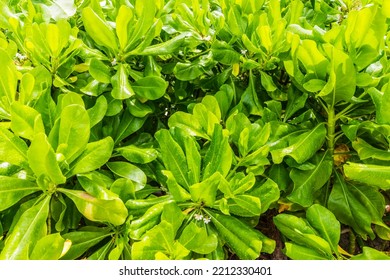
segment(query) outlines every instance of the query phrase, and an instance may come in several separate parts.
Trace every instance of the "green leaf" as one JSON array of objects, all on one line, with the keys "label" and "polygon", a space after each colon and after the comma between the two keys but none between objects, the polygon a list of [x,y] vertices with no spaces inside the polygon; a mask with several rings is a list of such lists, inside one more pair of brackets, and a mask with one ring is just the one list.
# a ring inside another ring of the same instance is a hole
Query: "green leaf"
[{"label": "green leaf", "polygon": [[262,71],[260,72],[261,76],[261,83],[264,88],[267,92],[272,92],[276,90],[277,88],[273,81],[272,77],[266,73]]},{"label": "green leaf", "polygon": [[341,101],[349,101],[355,93],[356,87],[356,73],[354,65],[350,57],[342,51],[332,46],[328,45],[325,50],[328,52],[328,55],[331,59],[331,67],[328,81],[327,83],[318,95],[324,99],[327,104],[333,106]]},{"label": "green leaf", "polygon": [[115,99],[124,100],[122,99],[127,99],[135,95],[134,91],[132,87],[129,82],[128,75],[128,71],[125,64],[119,64],[118,67],[117,71],[115,75],[111,77],[111,81],[113,88],[111,92],[111,94]]},{"label": "green leaf", "polygon": [[291,201],[297,203],[305,207],[310,206],[313,202],[314,197],[314,193],[326,184],[330,177],[332,173],[332,169],[333,165],[332,160],[328,153],[324,153],[315,155],[312,162],[316,166],[312,169],[308,170],[291,169],[290,176],[294,183],[294,188],[290,195],[286,197]]},{"label": "green leaf", "polygon": [[316,251],[316,250],[303,246],[288,242],[286,242],[285,245],[285,254],[290,258],[294,260],[328,260],[328,258],[321,254]]},{"label": "green leaf", "polygon": [[280,196],[280,192],[278,184],[275,183],[272,179],[268,178],[263,184],[259,186],[255,186],[248,194],[260,198],[261,206],[261,213],[265,213],[270,207],[274,202],[278,201],[278,200]]},{"label": "green leaf", "polygon": [[202,75],[205,71],[203,68],[199,63],[195,61],[196,62],[188,62],[184,63],[180,62],[177,63],[174,69],[174,73],[177,79],[183,81],[190,81],[195,79]]},{"label": "green leaf", "polygon": [[136,117],[142,118],[146,117],[154,112],[154,109],[147,103],[142,103],[140,100],[136,99],[127,99],[126,102],[128,105],[128,109],[131,114]]},{"label": "green leaf", "polygon": [[104,231],[85,231],[79,230],[81,231],[76,231],[67,233],[63,235],[63,238],[72,242],[72,245],[65,255],[60,259],[67,260],[72,260],[76,259],[85,253],[89,249],[93,247],[93,246],[97,244],[105,238],[112,234]]},{"label": "green leaf", "polygon": [[167,178],[166,184],[169,192],[177,202],[183,202],[191,199],[191,195],[184,188],[178,184],[173,175],[171,171],[163,170],[162,172]]},{"label": "green leaf", "polygon": [[128,213],[127,209],[124,204],[119,198],[106,200],[104,199],[98,199],[83,191],[71,190],[60,188],[56,189],[62,193],[63,193],[72,200],[75,204],[78,210],[88,219],[92,221],[101,222],[107,222],[112,224],[116,226],[122,225],[126,220]]},{"label": "green leaf", "polygon": [[355,256],[351,257],[351,260],[390,260],[390,257],[384,253],[375,249],[368,247],[364,246],[363,249],[363,253],[360,254]]},{"label": "green leaf", "polygon": [[252,71],[250,71],[249,80],[249,84],[242,96],[241,99],[242,104],[248,109],[248,111],[251,115],[262,116],[263,114],[264,109],[260,102],[256,89],[257,87],[255,83],[255,75],[253,75]]},{"label": "green leaf", "polygon": [[292,90],[288,92],[288,97],[286,110],[284,118],[286,120],[290,119],[296,112],[304,107],[307,99],[308,95],[307,93],[303,93],[293,90]]},{"label": "green leaf", "polygon": [[261,201],[259,197],[251,196],[252,195],[239,194],[241,195],[236,195],[228,200],[228,202],[229,212],[238,216],[245,217],[256,217],[260,216],[262,210],[261,205]]},{"label": "green leaf", "polygon": [[57,153],[63,154],[69,164],[75,160],[83,151],[86,147],[89,140],[90,134],[90,121],[89,116],[87,112],[84,107],[75,104],[67,106],[62,110],[61,114],[60,125],[59,123],[58,142]]},{"label": "green leaf", "polygon": [[128,111],[125,111],[121,117],[121,121],[118,128],[116,130],[114,134],[115,135],[114,140],[115,144],[116,144],[132,134],[140,129],[143,125],[146,120],[146,118],[140,118],[132,116]]},{"label": "green leaf", "polygon": [[107,188],[107,182],[105,182],[100,173],[96,172],[91,172],[91,173],[80,175],[77,176],[77,179],[83,189],[91,195],[97,198],[107,200],[114,199],[118,198],[118,195],[117,195]]},{"label": "green leaf", "polygon": [[163,161],[166,168],[168,170],[172,173],[177,182],[182,186],[187,189],[190,185],[188,177],[188,173],[187,162],[184,153],[179,144],[174,141],[169,131],[163,129],[156,132],[155,136],[160,146]]},{"label": "green leaf", "polygon": [[62,256],[64,249],[66,250],[70,242],[67,243],[65,239],[63,239],[59,233],[54,233],[56,234],[51,234],[44,237],[39,240],[33,250],[30,256],[30,260],[58,260]]},{"label": "green leaf", "polygon": [[280,149],[272,150],[271,153],[274,163],[280,164],[285,156],[289,156],[293,158],[299,164],[303,163],[312,157],[322,146],[325,140],[327,131],[326,130],[325,124],[321,123],[311,130],[300,134],[300,135],[288,139],[288,146]]},{"label": "green leaf", "polygon": [[80,174],[89,172],[99,168],[103,165],[110,159],[113,149],[114,143],[111,137],[107,137],[102,139],[95,142],[88,143],[85,148],[82,154],[72,163],[68,176],[69,177],[76,174]]},{"label": "green leaf", "polygon": [[160,77],[154,76],[149,76],[140,79],[133,83],[132,87],[136,95],[147,100],[154,100],[158,99],[164,95],[168,86],[168,84],[165,80]]},{"label": "green leaf", "polygon": [[41,116],[37,111],[32,108],[28,106],[23,105],[18,102],[14,102],[11,106],[11,128],[15,135],[21,137],[25,138],[31,141],[36,133],[44,132],[44,127]]},{"label": "green leaf", "polygon": [[107,99],[102,95],[96,99],[96,101],[95,105],[87,110],[87,112],[89,116],[90,122],[90,126],[91,128],[100,123],[103,119],[107,112],[108,106]]},{"label": "green leaf", "polygon": [[[239,258],[243,260],[254,259],[258,258],[262,250],[264,237],[261,233],[255,230],[235,217],[231,216],[222,215],[210,210],[207,210],[206,213],[211,217],[211,221],[215,227],[221,239],[225,241],[227,244]],[[271,253],[275,245],[273,241],[267,240],[267,242],[271,242]]]},{"label": "green leaf", "polygon": [[0,96],[2,103],[5,102],[2,109],[6,111],[15,99],[18,78],[17,77],[17,70],[15,64],[8,54],[2,49],[0,49],[0,65],[2,65],[2,74],[0,77]]},{"label": "green leaf", "polygon": [[128,43],[130,32],[130,28],[129,24],[132,20],[134,15],[133,10],[129,7],[125,5],[121,5],[120,9],[119,7],[118,13],[116,19],[116,32],[119,42],[121,50],[125,49]]},{"label": "green leaf", "polygon": [[0,212],[8,208],[18,202],[19,200],[28,195],[41,190],[35,183],[29,181],[11,177],[0,176],[0,196],[2,202],[0,206]]},{"label": "green leaf", "polygon": [[200,179],[201,169],[201,159],[202,159],[196,142],[193,137],[186,137],[184,141],[184,145],[187,162],[188,169],[189,171],[188,176],[190,183],[190,184],[194,184],[198,183]]},{"label": "green leaf", "polygon": [[95,12],[91,7],[87,7],[82,10],[82,19],[86,30],[89,35],[98,45],[105,47],[109,49],[115,53],[119,50],[118,49],[117,39],[113,30],[108,23],[97,14]]},{"label": "green leaf", "polygon": [[307,82],[303,84],[304,89],[309,92],[316,93],[320,91],[325,87],[326,83],[325,81],[318,79],[312,79]]},{"label": "green leaf", "polygon": [[215,172],[212,176],[207,178],[207,179],[202,181],[202,182],[191,185],[189,188],[192,200],[195,202],[205,204],[203,205],[212,207],[214,204],[216,197],[221,175],[219,172]]},{"label": "green leaf", "polygon": [[306,73],[313,73],[316,79],[325,80],[327,74],[327,70],[329,63],[325,56],[321,53],[319,48],[314,40],[302,40],[301,44],[297,51],[297,57],[306,69]]},{"label": "green leaf", "polygon": [[[130,236],[132,239],[139,240],[144,236],[148,234],[148,231],[159,223],[162,213],[164,209],[164,205],[170,202],[169,200],[162,201],[158,200],[157,203],[154,200],[155,203],[150,205],[142,216],[136,219],[131,221],[130,228]],[[128,208],[129,201],[126,203]],[[144,204],[148,203],[148,201],[145,203]],[[142,206],[142,201],[141,204]]]},{"label": "green leaf", "polygon": [[181,227],[183,222],[186,217],[186,216],[175,202],[171,202],[163,205],[163,211],[161,217],[161,221],[166,221],[173,226],[173,230],[176,232]]},{"label": "green leaf", "polygon": [[229,144],[228,137],[223,134],[222,128],[220,125],[216,124],[214,128],[214,132],[212,136],[211,144],[207,152],[204,157],[203,162],[204,169],[203,174],[203,180],[207,179],[215,173],[220,172],[223,177],[226,177],[231,167],[233,154],[232,150]]},{"label": "green leaf", "polygon": [[199,121],[194,115],[179,111],[180,112],[176,112],[168,119],[168,124],[170,128],[177,127],[178,127],[183,130],[191,136],[195,136],[200,137],[206,139],[210,139],[210,138],[207,134],[207,133],[202,126]]},{"label": "green leaf", "polygon": [[[46,40],[47,38],[47,44],[49,48],[51,56],[54,57],[58,57],[61,51],[63,46],[61,45],[60,44],[60,39],[59,41],[60,36],[60,32],[59,27],[55,24],[50,23],[46,26],[47,30],[47,35]],[[61,30],[61,32],[64,32],[64,35],[66,34],[66,30]],[[70,30],[70,26],[68,24],[68,26]],[[64,37],[68,37],[66,36],[64,36]]]},{"label": "green leaf", "polygon": [[[162,221],[159,225],[148,231],[141,241],[133,243],[132,250],[132,256],[134,260],[155,260],[161,253],[166,256],[170,256],[174,250],[174,231],[173,226],[166,221]],[[185,255],[190,252],[183,247],[184,250],[181,252]]]},{"label": "green leaf", "polygon": [[332,259],[332,251],[330,245],[327,241],[320,237],[315,232],[304,219],[292,215],[286,214],[280,214],[274,218],[274,222],[276,226],[281,232],[284,235],[291,240],[299,245],[313,249],[324,257],[328,259]]},{"label": "green leaf", "polygon": [[340,224],[336,218],[333,213],[326,208],[318,204],[314,204],[306,210],[306,218],[312,227],[317,230],[320,236],[326,240],[330,245],[334,253],[338,253],[338,245],[340,238],[340,228],[341,228]]},{"label": "green leaf", "polygon": [[138,163],[143,164],[149,163],[156,159],[158,154],[156,150],[152,148],[147,148],[139,147],[135,145],[128,145],[130,146],[126,146],[115,149],[118,153],[129,161],[134,163]]},{"label": "green leaf", "polygon": [[369,158],[381,160],[386,161],[390,161],[390,151],[386,150],[379,149],[372,146],[361,138],[357,138],[352,144],[353,147],[357,152],[361,160],[369,159]]},{"label": "green leaf", "polygon": [[89,72],[94,79],[102,83],[107,83],[107,84],[111,82],[111,76],[109,67],[107,66],[101,61],[95,58],[92,58],[89,65]]},{"label": "green leaf", "polygon": [[27,154],[28,160],[30,167],[38,179],[41,175],[48,176],[53,183],[58,184],[62,184],[66,182],[66,179],[62,173],[58,163],[53,149],[50,145],[46,136],[44,133],[39,133],[35,135],[30,147],[29,148]]},{"label": "green leaf", "polygon": [[[366,184],[370,186],[374,186],[380,189],[385,190],[390,190],[390,167],[386,166],[367,164],[363,164],[348,162],[344,167],[344,171],[347,178],[351,180]],[[385,156],[385,152],[383,152],[382,156]]]},{"label": "green leaf", "polygon": [[21,216],[11,232],[7,236],[5,240],[5,245],[0,254],[0,259],[5,260],[28,260],[31,252],[36,243],[43,237],[46,235],[47,231],[46,221],[48,217],[49,209],[50,196],[46,196],[43,200],[24,212]]},{"label": "green leaf", "polygon": [[147,179],[146,175],[145,174],[141,169],[136,166],[126,162],[122,162],[116,161],[118,162],[111,162],[107,163],[107,166],[112,172],[121,177],[129,179],[135,183],[137,191],[142,189],[146,185]]},{"label": "green leaf", "polygon": [[240,62],[240,57],[241,55],[237,52],[227,43],[223,41],[215,40],[211,47],[211,51],[214,59],[226,65],[232,65]]},{"label": "green leaf", "polygon": [[218,243],[218,237],[214,234],[208,234],[205,226],[199,226],[193,222],[190,222],[184,229],[179,239],[179,242],[184,245],[187,249],[200,254],[208,254],[216,250]]},{"label": "green leaf", "polygon": [[25,166],[27,163],[27,155],[28,147],[26,143],[18,137],[16,136],[8,130],[0,127],[0,160],[8,162],[15,165],[21,166]]},{"label": "green leaf", "polygon": [[350,226],[366,240],[368,234],[372,238],[376,237],[371,227],[371,223],[377,223],[381,225],[384,206],[384,198],[377,190],[372,187],[366,186],[356,186],[344,180],[341,175],[336,172],[336,180],[329,198],[328,205],[329,210],[333,212],[339,221]]}]

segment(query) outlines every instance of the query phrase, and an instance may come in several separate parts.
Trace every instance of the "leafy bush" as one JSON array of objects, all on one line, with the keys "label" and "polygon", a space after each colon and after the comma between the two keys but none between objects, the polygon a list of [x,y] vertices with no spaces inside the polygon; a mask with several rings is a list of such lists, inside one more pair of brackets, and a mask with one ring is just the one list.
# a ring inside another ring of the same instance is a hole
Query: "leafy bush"
[{"label": "leafy bush", "polygon": [[390,144],[389,29],[390,7],[388,1],[374,0],[339,1],[263,0],[162,0],[2,1],[0,44],[0,200],[0,259],[229,259],[281,258],[280,249],[290,259],[390,259],[386,254],[390,237],[388,209],[390,184]]}]

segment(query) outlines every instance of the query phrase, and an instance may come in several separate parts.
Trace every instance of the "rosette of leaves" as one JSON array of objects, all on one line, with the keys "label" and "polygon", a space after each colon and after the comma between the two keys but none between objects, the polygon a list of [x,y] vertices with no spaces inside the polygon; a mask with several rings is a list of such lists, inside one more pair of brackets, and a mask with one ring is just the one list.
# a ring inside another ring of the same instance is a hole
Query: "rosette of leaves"
[{"label": "rosette of leaves", "polygon": [[[260,165],[265,164],[268,151],[263,145],[268,140],[266,131],[270,127],[249,123],[238,146],[239,155],[235,155],[229,140],[229,131],[220,126],[221,112],[217,99],[212,96],[206,96],[201,103],[194,105],[192,113],[177,112],[169,120],[170,130],[159,130],[155,136],[160,148],[162,166],[159,167],[164,177],[159,177],[165,187],[165,195],[138,200],[127,200],[126,205],[134,220],[130,224],[129,233],[132,239],[139,240],[132,245],[132,255],[134,259],[185,259],[194,258],[225,259],[227,251],[232,251],[241,259],[257,259],[261,252],[272,253],[276,243],[254,228],[259,218],[279,196],[278,186],[271,180],[259,180],[255,175],[261,174],[263,170]],[[254,136],[261,132],[264,136],[259,140]]]},{"label": "rosette of leaves", "polygon": [[[46,129],[42,116],[38,111],[17,101],[12,103],[10,129],[1,128],[0,147],[2,164],[6,169],[0,177],[1,216],[2,229],[5,234],[4,246],[0,255],[2,259],[28,259],[32,258],[57,259],[66,253],[70,249],[69,241],[73,235],[62,237],[59,233],[78,228],[82,220],[104,223],[113,227],[119,226],[125,223],[128,212],[119,195],[109,190],[105,184],[87,184],[89,176],[101,177],[96,171],[110,159],[114,144],[111,136],[89,143],[90,135],[91,117],[85,108],[82,99],[76,94],[69,93],[60,97],[53,116],[54,123],[51,129]],[[56,245],[46,247],[48,243]],[[46,253],[41,255],[43,249]],[[100,237],[104,234],[100,231]]]},{"label": "rosette of leaves", "polygon": [[[317,125],[311,132],[310,139],[315,139],[315,135],[322,135],[317,140],[318,145],[314,154],[302,161],[292,155],[292,153],[303,154],[297,147],[287,144],[281,150],[271,151],[274,164],[287,163],[289,171],[284,173],[287,181],[292,180],[293,188],[286,199],[307,209],[307,215],[313,203],[318,202],[326,206],[342,224],[350,226],[353,230],[351,236],[357,235],[362,240],[373,239],[377,236],[385,240],[389,240],[388,227],[383,217],[387,187],[386,174],[386,151],[388,147],[388,137],[386,117],[382,103],[386,105],[387,87],[387,70],[380,66],[388,60],[382,55],[384,45],[380,38],[385,34],[388,27],[383,17],[370,24],[376,16],[383,13],[379,5],[374,5],[351,11],[347,19],[336,27],[328,29],[323,25],[321,33],[317,27],[303,30],[291,25],[288,30],[292,32],[291,59],[283,62],[297,90],[294,97],[290,96],[287,104],[295,100],[305,99],[312,109],[319,112],[317,119],[326,123]],[[303,258],[295,253],[310,253],[313,248],[309,243],[297,242],[300,248],[289,245],[287,249],[293,258]],[[276,216],[275,221],[277,226],[288,238],[297,241],[287,231]],[[336,249],[334,240],[333,249],[327,253],[327,257],[322,252],[322,257],[331,258],[331,253],[338,258],[342,250]],[[356,31],[364,27],[368,36],[356,35]],[[295,160],[292,165],[289,157],[281,159],[278,155],[289,155]],[[293,210],[291,203],[287,208]],[[323,246],[318,241],[317,246]]]}]

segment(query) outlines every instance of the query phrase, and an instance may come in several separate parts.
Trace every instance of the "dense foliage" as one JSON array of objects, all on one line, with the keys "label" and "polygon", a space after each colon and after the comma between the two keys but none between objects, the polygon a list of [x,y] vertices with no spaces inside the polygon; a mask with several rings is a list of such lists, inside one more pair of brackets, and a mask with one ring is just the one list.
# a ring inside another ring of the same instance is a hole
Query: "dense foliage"
[{"label": "dense foliage", "polygon": [[0,259],[229,259],[283,258],[280,249],[290,259],[388,259],[390,232],[389,224],[390,166],[390,28],[390,1],[384,0],[115,0],[99,1],[95,0],[1,0],[0,29]]}]

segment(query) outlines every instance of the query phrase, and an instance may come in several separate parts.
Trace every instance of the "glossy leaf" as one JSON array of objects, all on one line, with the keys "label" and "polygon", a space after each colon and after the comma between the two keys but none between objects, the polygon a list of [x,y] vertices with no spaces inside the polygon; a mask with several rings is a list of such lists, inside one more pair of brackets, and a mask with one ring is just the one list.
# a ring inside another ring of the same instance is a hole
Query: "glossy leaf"
[{"label": "glossy leaf", "polygon": [[107,113],[108,105],[106,98],[103,96],[99,96],[96,100],[96,101],[95,105],[91,108],[88,109],[87,112],[89,116],[90,122],[90,126],[91,128],[100,123],[106,114]]},{"label": "glossy leaf", "polygon": [[106,21],[99,16],[91,7],[85,7],[82,12],[82,18],[85,28],[88,33],[98,45],[108,48],[114,52],[118,50],[117,39],[113,30]]},{"label": "glossy leaf", "polygon": [[187,189],[190,185],[188,177],[188,172],[186,160],[184,153],[180,146],[174,141],[171,135],[168,130],[161,130],[157,132],[155,136],[160,146],[163,161],[165,166],[173,175],[178,183]]},{"label": "glossy leaf", "polygon": [[129,23],[130,23],[134,16],[133,10],[129,7],[125,5],[121,5],[121,6],[118,11],[118,14],[116,18],[116,32],[120,46],[121,49],[124,50],[128,44],[130,29]]},{"label": "glossy leaf", "polygon": [[130,162],[143,164],[151,162],[156,159],[158,154],[156,150],[152,148],[147,148],[139,147],[135,145],[128,145],[130,146],[121,147],[116,149],[116,151]]},{"label": "glossy leaf", "polygon": [[345,175],[351,180],[366,184],[370,186],[374,186],[380,188],[378,189],[386,190],[390,189],[390,167],[388,166],[377,165],[367,164],[362,164],[350,162],[344,166]]},{"label": "glossy leaf", "polygon": [[0,212],[8,208],[16,203],[21,199],[26,196],[41,190],[36,184],[30,181],[11,177],[4,176],[0,176],[0,196],[2,202],[0,206]]},{"label": "glossy leaf", "polygon": [[333,212],[339,221],[350,226],[365,239],[369,235],[371,239],[375,236],[370,223],[382,223],[382,218],[384,206],[384,198],[377,190],[372,187],[366,186],[356,186],[344,180],[340,174],[336,173],[336,180],[331,193],[330,193],[328,205],[329,209]]},{"label": "glossy leaf", "polygon": [[90,134],[90,121],[89,116],[86,110],[82,106],[78,105],[70,105],[65,107],[61,113],[61,118],[59,126],[58,141],[57,153],[61,153],[66,159],[70,163],[75,159],[82,153],[86,146],[89,140]]},{"label": "glossy leaf", "polygon": [[118,67],[116,74],[111,77],[111,84],[112,82],[113,89],[111,93],[114,98],[120,100],[129,98],[135,95],[134,91],[128,80],[128,72],[125,64],[119,64]]},{"label": "glossy leaf", "polygon": [[180,243],[189,250],[201,254],[208,254],[212,252],[217,249],[218,241],[217,236],[214,234],[208,235],[207,231],[205,226],[199,226],[192,222],[185,227],[179,239]]},{"label": "glossy leaf", "polygon": [[66,260],[71,260],[75,259],[79,257],[92,247],[97,244],[105,238],[111,235],[104,231],[87,231],[79,230],[81,231],[70,232],[63,235],[63,238],[71,241],[72,245],[65,255],[60,258]]},{"label": "glossy leaf", "polygon": [[337,249],[340,238],[340,231],[341,227],[340,224],[336,218],[333,213],[326,208],[318,204],[314,204],[306,210],[306,218],[310,224],[319,234],[323,238],[329,243],[334,253],[339,251]]},{"label": "glossy leaf", "polygon": [[169,127],[179,127],[188,133],[188,135],[201,137],[207,139],[211,138],[209,137],[197,118],[190,114],[183,112],[176,112],[169,118],[168,123]]},{"label": "glossy leaf", "polygon": [[318,95],[324,99],[328,104],[333,106],[341,101],[349,101],[355,93],[356,83],[356,74],[353,63],[351,59],[348,55],[343,52],[332,46],[326,46],[329,48],[326,49],[331,59],[331,67],[329,79],[327,83]]},{"label": "glossy leaf", "polygon": [[85,148],[82,154],[72,163],[70,173],[66,175],[69,176],[76,174],[80,174],[89,172],[99,168],[107,162],[111,156],[112,151],[113,149],[114,143],[111,137],[107,137],[102,139],[95,142],[88,143]]},{"label": "glossy leaf", "polygon": [[299,245],[294,243],[286,242],[285,245],[285,254],[290,258],[294,260],[328,260],[330,259],[326,257],[315,250],[304,246]]},{"label": "glossy leaf", "polygon": [[89,72],[94,79],[102,83],[110,83],[111,79],[110,71],[108,66],[107,66],[101,61],[95,58],[93,58],[90,63],[89,66]]},{"label": "glossy leaf", "polygon": [[165,94],[168,85],[166,81],[160,77],[154,76],[148,76],[150,77],[145,77],[138,80],[134,83],[133,82],[132,87],[136,95],[147,100],[155,100],[161,97]]},{"label": "glossy leaf", "polygon": [[217,172],[212,175],[212,176],[201,182],[190,186],[189,189],[191,196],[192,200],[195,202],[203,204],[207,206],[212,207],[213,206],[215,201],[218,188],[219,181],[219,177],[221,177],[221,173]]},{"label": "glossy leaf", "polygon": [[7,106],[3,110],[8,108],[15,99],[15,96],[17,84],[17,72],[16,67],[14,63],[10,57],[4,50],[0,49],[0,64],[3,65],[3,73],[0,77],[0,96],[3,102],[7,102],[3,105]]},{"label": "glossy leaf", "polygon": [[352,257],[351,260],[390,260],[390,257],[384,253],[372,248],[368,247],[364,246],[366,247],[363,247],[363,253],[360,254]]},{"label": "glossy leaf", "polygon": [[207,211],[207,214],[211,217],[211,221],[216,228],[221,237],[238,256],[241,259],[256,259],[260,254],[263,245],[262,238],[259,237],[258,232],[239,220],[231,216],[227,216],[216,213],[211,211]]},{"label": "glossy leaf", "polygon": [[65,183],[66,179],[62,173],[62,172],[57,161],[56,156],[45,134],[40,133],[35,135],[31,145],[28,150],[27,154],[30,167],[33,171],[36,177],[44,176],[48,176],[53,183],[57,184],[61,184]]},{"label": "glossy leaf", "polygon": [[326,134],[327,132],[324,124],[318,124],[315,128],[310,131],[305,132],[288,140],[288,146],[280,149],[272,150],[271,153],[274,163],[278,164],[282,162],[282,161],[285,156],[289,156],[293,158],[297,163],[302,163],[306,161],[312,157],[322,146],[325,140]]},{"label": "glossy leaf", "polygon": [[18,137],[16,136],[8,130],[0,127],[0,160],[8,162],[12,164],[23,166],[27,163],[27,153],[28,147],[26,143]]},{"label": "glossy leaf", "polygon": [[35,133],[44,132],[44,128],[41,116],[38,112],[29,106],[25,106],[15,101],[11,106],[11,128],[15,135],[21,137],[31,140],[33,139]]},{"label": "glossy leaf", "polygon": [[232,151],[230,145],[229,147],[228,138],[223,134],[222,127],[218,125],[215,125],[214,132],[211,140],[211,144],[204,158],[203,163],[204,168],[203,175],[203,180],[209,178],[213,174],[219,171],[224,178],[227,175],[230,169],[232,161]]},{"label": "glossy leaf", "polygon": [[222,63],[222,64],[231,65],[240,61],[240,54],[233,49],[229,44],[223,41],[215,41],[212,46],[211,50],[214,59]]},{"label": "glossy leaf", "polygon": [[92,221],[103,222],[107,222],[117,226],[123,224],[127,217],[128,211],[124,204],[119,198],[106,200],[96,198],[85,192],[81,191],[59,188],[58,191],[63,193],[71,199],[75,204],[78,210],[88,219]]},{"label": "glossy leaf", "polygon": [[280,214],[274,217],[274,222],[276,226],[281,232],[285,236],[297,244],[314,250],[325,258],[330,259],[332,255],[332,251],[329,243],[324,239],[318,236],[313,228],[303,219],[292,215],[286,214]]},{"label": "glossy leaf", "polygon": [[327,152],[323,154],[317,154],[314,158],[313,162],[315,165],[314,169],[306,170],[293,169],[290,173],[290,177],[294,183],[294,188],[290,195],[288,195],[288,199],[293,202],[297,203],[305,207],[310,206],[313,202],[314,197],[314,193],[326,184],[330,178],[332,171],[332,161]]},{"label": "glossy leaf", "polygon": [[71,243],[69,240],[67,241],[58,233],[54,234],[51,234],[44,237],[39,240],[33,250],[30,256],[30,259],[35,260],[57,260],[68,250],[71,245]]},{"label": "glossy leaf", "polygon": [[7,260],[28,260],[31,252],[33,248],[41,238],[45,236],[47,231],[46,221],[48,217],[50,197],[46,195],[43,200],[26,211],[22,214],[12,231],[7,237],[5,241],[5,245],[0,254],[0,259]]},{"label": "glossy leaf", "polygon": [[134,165],[131,164],[126,162],[110,162],[106,164],[110,169],[112,172],[121,177],[129,179],[135,183],[136,185],[136,190],[139,190],[143,188],[146,184],[147,179],[145,173],[140,169]]},{"label": "glossy leaf", "polygon": [[362,139],[361,138],[357,138],[352,144],[354,149],[356,150],[358,154],[360,159],[363,160],[371,158],[385,161],[389,161],[390,159],[390,152],[385,150],[379,149],[374,147]]}]

